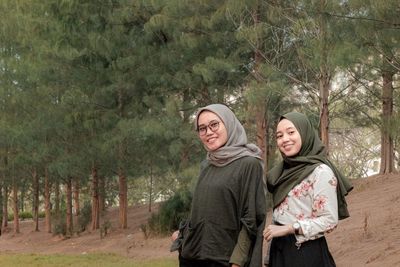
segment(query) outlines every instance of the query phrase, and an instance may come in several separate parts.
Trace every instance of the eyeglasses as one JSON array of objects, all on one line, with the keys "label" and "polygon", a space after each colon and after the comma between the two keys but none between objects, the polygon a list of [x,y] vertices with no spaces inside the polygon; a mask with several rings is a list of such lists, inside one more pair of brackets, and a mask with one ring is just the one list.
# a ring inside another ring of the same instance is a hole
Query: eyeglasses
[{"label": "eyeglasses", "polygon": [[216,132],[219,128],[220,121],[211,121],[207,126],[203,125],[197,127],[199,128],[197,130],[200,136],[202,136],[206,135],[208,127],[212,132]]}]

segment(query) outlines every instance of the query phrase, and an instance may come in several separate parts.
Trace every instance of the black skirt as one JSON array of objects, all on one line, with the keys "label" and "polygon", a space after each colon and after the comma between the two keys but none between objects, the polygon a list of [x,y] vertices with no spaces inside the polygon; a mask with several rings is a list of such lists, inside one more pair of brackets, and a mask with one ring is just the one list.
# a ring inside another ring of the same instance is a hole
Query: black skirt
[{"label": "black skirt", "polygon": [[179,257],[179,267],[229,267],[230,265],[228,262],[224,263],[208,260],[192,260],[186,259],[180,256]]},{"label": "black skirt", "polygon": [[268,267],[332,267],[336,266],[333,257],[329,251],[325,236],[314,240],[307,241],[296,247],[296,239],[294,235],[290,235],[282,237],[273,238],[271,242]]}]

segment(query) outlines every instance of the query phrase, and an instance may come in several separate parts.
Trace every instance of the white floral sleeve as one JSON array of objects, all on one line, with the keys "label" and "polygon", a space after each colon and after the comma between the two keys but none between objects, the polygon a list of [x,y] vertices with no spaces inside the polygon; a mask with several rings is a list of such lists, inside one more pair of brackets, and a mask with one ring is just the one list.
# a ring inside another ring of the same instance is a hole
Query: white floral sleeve
[{"label": "white floral sleeve", "polygon": [[321,164],[305,179],[291,190],[286,198],[274,211],[273,216],[275,221],[282,224],[291,224],[297,221],[300,223],[303,235],[296,235],[297,242],[301,243],[308,240],[319,238],[326,232],[332,231],[338,225],[338,212],[336,188],[337,180],[332,171],[327,165]]}]

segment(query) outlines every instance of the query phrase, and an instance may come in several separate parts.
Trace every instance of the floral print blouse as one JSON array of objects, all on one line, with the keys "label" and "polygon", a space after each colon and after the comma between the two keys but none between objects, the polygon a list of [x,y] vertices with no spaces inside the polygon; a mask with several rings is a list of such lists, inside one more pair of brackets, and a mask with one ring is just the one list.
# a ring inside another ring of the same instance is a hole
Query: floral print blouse
[{"label": "floral print blouse", "polygon": [[279,224],[292,224],[296,221],[300,224],[302,235],[296,235],[297,245],[309,240],[316,239],[323,236],[325,232],[330,232],[338,225],[338,211],[336,187],[337,185],[337,180],[329,166],[322,164],[315,168],[313,172],[299,184],[295,186],[281,204],[274,209],[273,214],[273,221]]}]

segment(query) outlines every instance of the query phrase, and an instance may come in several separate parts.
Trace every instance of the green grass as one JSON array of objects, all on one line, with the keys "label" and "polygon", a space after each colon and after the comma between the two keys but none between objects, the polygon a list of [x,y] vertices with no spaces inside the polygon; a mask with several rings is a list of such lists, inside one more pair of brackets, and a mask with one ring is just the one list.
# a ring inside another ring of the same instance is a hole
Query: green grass
[{"label": "green grass", "polygon": [[75,255],[60,255],[62,254],[53,255],[20,254],[0,253],[0,266],[4,266],[11,267],[15,266],[46,267],[62,267],[66,266],[93,267],[142,267],[178,267],[178,259],[159,259],[137,260],[124,257],[113,254],[97,254]]}]

